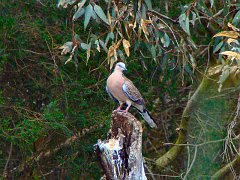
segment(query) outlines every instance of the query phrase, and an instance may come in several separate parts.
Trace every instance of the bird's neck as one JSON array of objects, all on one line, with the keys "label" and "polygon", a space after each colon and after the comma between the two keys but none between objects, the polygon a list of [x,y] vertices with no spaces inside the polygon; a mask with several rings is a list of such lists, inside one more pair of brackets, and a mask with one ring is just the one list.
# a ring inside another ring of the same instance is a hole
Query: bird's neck
[{"label": "bird's neck", "polygon": [[124,76],[123,72],[120,70],[116,70],[115,68],[114,73],[116,73],[118,75]]}]

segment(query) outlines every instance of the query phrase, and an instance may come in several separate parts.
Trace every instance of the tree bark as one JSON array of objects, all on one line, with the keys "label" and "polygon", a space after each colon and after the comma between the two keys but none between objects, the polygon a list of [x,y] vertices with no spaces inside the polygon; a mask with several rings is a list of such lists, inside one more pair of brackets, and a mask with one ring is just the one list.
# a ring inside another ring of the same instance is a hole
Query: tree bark
[{"label": "tree bark", "polygon": [[142,148],[142,125],[134,116],[129,113],[126,114],[122,112],[113,111],[112,116],[111,128],[108,133],[107,140],[101,141],[100,139],[95,146],[96,155],[104,173],[105,178],[110,180],[115,179],[120,180],[124,179],[125,180],[145,180],[146,178],[144,169],[143,165]]}]

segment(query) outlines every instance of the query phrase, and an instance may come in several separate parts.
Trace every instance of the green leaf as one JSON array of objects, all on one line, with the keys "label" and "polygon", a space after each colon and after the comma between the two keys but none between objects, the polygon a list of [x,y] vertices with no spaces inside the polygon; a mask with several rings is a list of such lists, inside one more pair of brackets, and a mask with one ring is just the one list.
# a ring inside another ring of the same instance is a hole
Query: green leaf
[{"label": "green leaf", "polygon": [[233,25],[238,26],[239,26],[240,22],[240,10],[238,10],[238,11],[234,17],[232,23]]},{"label": "green leaf", "polygon": [[86,30],[86,28],[90,20],[92,14],[93,8],[91,4],[89,4],[86,8],[85,16],[84,23],[84,30]]},{"label": "green leaf", "polygon": [[215,53],[219,50],[220,50],[224,42],[222,41],[218,44],[217,44],[213,51],[213,53]]},{"label": "green leaf", "polygon": [[185,16],[187,15],[184,13],[180,15],[179,18],[179,23],[183,30],[190,36],[189,23],[189,16]]},{"label": "green leaf", "polygon": [[196,12],[195,14],[192,10],[191,14],[192,12],[192,22],[191,20],[193,27],[195,25],[196,17],[197,17]]},{"label": "green leaf", "polygon": [[166,67],[169,59],[169,53],[167,53],[167,55],[166,53],[162,59],[161,64],[162,71],[163,69],[164,71]]},{"label": "green leaf", "polygon": [[94,6],[94,10],[96,13],[100,18],[101,19],[107,24],[109,25],[109,24],[108,20],[101,7],[95,4]]},{"label": "green leaf", "polygon": [[211,8],[213,8],[214,2],[214,0],[210,0]]},{"label": "green leaf", "polygon": [[152,8],[152,4],[151,0],[144,0],[145,4],[146,4],[148,9],[151,10]]},{"label": "green leaf", "polygon": [[146,5],[143,4],[142,7],[142,12],[141,13],[143,14],[141,15],[143,19],[146,19],[147,10]]},{"label": "green leaf", "polygon": [[125,61],[126,59],[126,58],[121,50],[118,49],[117,52],[121,60]]},{"label": "green leaf", "polygon": [[85,50],[88,50],[90,47],[90,45],[85,43],[80,43],[80,47]]},{"label": "green leaf", "polygon": [[73,18],[73,21],[77,20],[78,18],[82,16],[85,12],[85,9],[83,8],[79,11],[78,11],[74,14],[72,20]]},{"label": "green leaf", "polygon": [[79,3],[78,4],[78,8],[72,19],[74,20],[78,19],[82,14],[83,16],[83,13],[85,12],[81,11],[83,6],[84,6],[84,5],[86,1],[87,0],[83,0]]},{"label": "green leaf", "polygon": [[106,38],[105,43],[107,45],[110,38],[113,40],[114,40],[115,36],[114,38],[114,34],[115,33],[112,32],[108,33],[108,34]]},{"label": "green leaf", "polygon": [[186,21],[186,31],[188,35],[190,35],[189,22],[189,16],[187,16]]},{"label": "green leaf", "polygon": [[162,44],[163,42],[163,47],[168,47],[170,43],[170,39],[168,35],[165,33],[163,37],[161,39]]},{"label": "green leaf", "polygon": [[155,49],[154,45],[152,45],[150,50],[153,57],[154,59],[156,56],[156,47]]},{"label": "green leaf", "polygon": [[104,42],[100,39],[99,38],[99,42],[102,47],[106,53],[107,51],[108,53],[108,49],[105,45]]}]

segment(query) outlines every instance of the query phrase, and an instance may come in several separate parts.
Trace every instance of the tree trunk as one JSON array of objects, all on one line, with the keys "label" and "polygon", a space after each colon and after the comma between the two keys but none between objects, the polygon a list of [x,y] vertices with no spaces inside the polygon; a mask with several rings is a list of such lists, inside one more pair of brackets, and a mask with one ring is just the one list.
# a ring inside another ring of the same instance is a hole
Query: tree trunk
[{"label": "tree trunk", "polygon": [[100,164],[104,173],[105,178],[110,180],[115,179],[120,180],[124,179],[129,180],[141,180],[139,179],[145,180],[146,178],[144,169],[143,165],[142,148],[142,125],[134,116],[129,113],[126,114],[122,112],[113,111],[112,116],[111,128],[108,133],[107,140],[101,141],[100,139],[96,145],[95,143],[95,150]]}]

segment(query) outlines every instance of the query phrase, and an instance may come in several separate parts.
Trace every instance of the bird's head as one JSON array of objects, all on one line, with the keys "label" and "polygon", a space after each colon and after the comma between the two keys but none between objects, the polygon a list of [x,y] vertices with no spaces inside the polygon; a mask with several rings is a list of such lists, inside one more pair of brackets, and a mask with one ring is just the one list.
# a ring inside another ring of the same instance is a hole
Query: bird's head
[{"label": "bird's head", "polygon": [[115,66],[114,72],[115,71],[119,71],[124,72],[122,71],[127,71],[126,66],[123,62],[118,62]]}]

